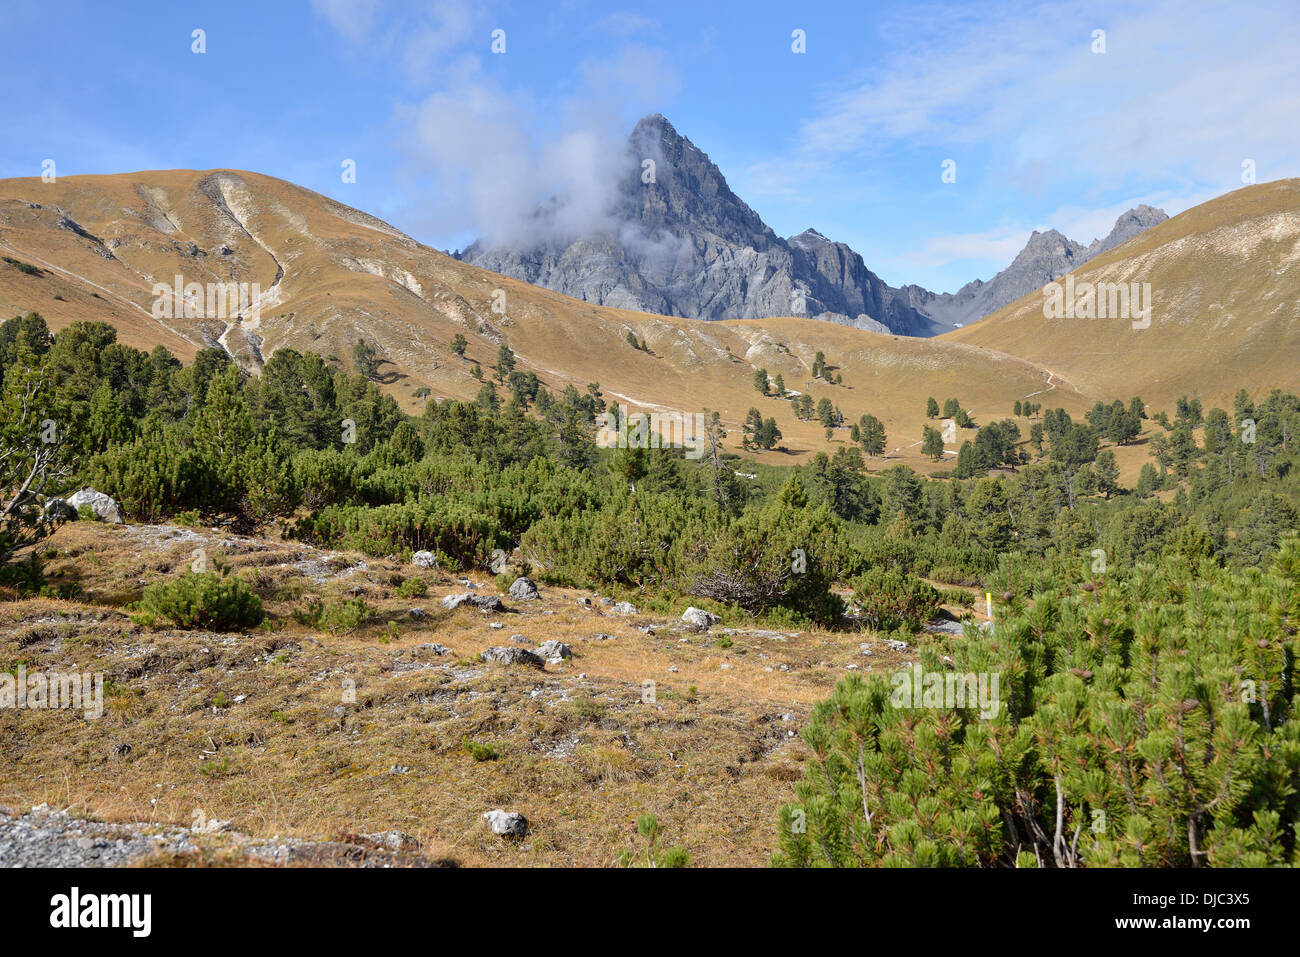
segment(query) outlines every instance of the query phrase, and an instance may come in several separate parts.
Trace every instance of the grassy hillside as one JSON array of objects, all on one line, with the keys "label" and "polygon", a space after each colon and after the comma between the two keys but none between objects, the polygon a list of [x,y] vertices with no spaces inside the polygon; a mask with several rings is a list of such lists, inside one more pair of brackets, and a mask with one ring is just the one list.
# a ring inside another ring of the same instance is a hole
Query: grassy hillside
[{"label": "grassy hillside", "polygon": [[[783,375],[787,388],[831,399],[851,423],[868,411],[885,421],[891,455],[922,470],[932,468],[919,452],[926,397],[957,396],[979,421],[1007,415],[1016,398],[1051,389],[1051,401],[1076,413],[1092,403],[1059,376],[1052,379],[1036,364],[963,343],[879,335],[803,318],[708,323],[598,307],[472,267],[417,243],[372,217],[280,180],[251,173],[166,171],[64,178],[50,185],[33,178],[0,181],[0,253],[42,270],[38,275],[0,265],[0,316],[36,309],[57,329],[76,319],[103,319],[117,326],[121,342],[147,349],[160,342],[185,360],[201,347],[222,344],[250,369],[282,345],[336,357],[348,367],[353,343],[361,336],[377,345],[388,390],[407,412],[420,411],[416,390],[429,388],[433,396],[473,397],[481,385],[470,373],[475,361],[488,371],[502,342],[553,391],[598,381],[609,398],[639,409],[719,410],[729,428],[739,429],[751,405],[777,419],[788,453],[765,453],[764,461],[791,462],[848,440],[847,427],[829,444],[819,423],[797,421],[787,401],[759,396],[752,385],[756,368]],[[264,296],[258,319],[153,319],[153,282],[171,283],[177,274],[186,281],[259,283]],[[811,368],[819,349],[844,383],[812,382]],[[470,342],[464,359],[453,356],[448,343],[459,332]],[[628,345],[628,333],[647,344],[645,353]]]},{"label": "grassy hillside", "polygon": [[1244,384],[1258,395],[1276,387],[1293,390],[1300,381],[1300,207],[1300,180],[1290,179],[1243,188],[1182,213],[1074,271],[1075,282],[1150,283],[1153,309],[1149,328],[1137,329],[1126,319],[1044,318],[1044,294],[1036,291],[973,325],[945,334],[941,339],[999,351],[1051,369],[1089,396],[1141,394],[1154,408],[1166,408],[1180,395],[1200,396],[1207,405],[1228,405],[1234,392]]}]

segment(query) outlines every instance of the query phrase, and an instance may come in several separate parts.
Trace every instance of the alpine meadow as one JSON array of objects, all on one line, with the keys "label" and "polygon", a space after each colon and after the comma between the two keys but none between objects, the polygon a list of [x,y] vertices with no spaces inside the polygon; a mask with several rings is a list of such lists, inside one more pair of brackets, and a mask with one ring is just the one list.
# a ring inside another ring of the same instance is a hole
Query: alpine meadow
[{"label": "alpine meadow", "polygon": [[[957,917],[1048,888],[1014,871],[1141,869],[1091,914],[1097,926],[1248,927],[1283,913],[1260,897],[1226,904],[1237,883],[1176,884],[1152,869],[1289,869],[1300,865],[1300,130],[1295,5],[1264,1],[1247,20],[1217,3],[880,4],[651,6],[358,2],[91,5],[16,1],[7,28],[40,43],[13,54],[0,177],[0,867],[270,870],[279,889],[313,868],[871,868],[981,868],[1016,880],[973,890]],[[56,927],[78,927],[75,901],[112,886],[68,874]],[[1199,890],[1176,913],[1141,896]],[[168,913],[161,880],[137,937]]]}]

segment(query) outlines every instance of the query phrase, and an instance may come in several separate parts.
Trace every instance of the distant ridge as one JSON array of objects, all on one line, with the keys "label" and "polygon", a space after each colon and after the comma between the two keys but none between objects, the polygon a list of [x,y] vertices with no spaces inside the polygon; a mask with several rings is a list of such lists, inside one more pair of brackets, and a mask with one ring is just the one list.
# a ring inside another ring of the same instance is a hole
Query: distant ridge
[{"label": "distant ridge", "polygon": [[1168,219],[1164,211],[1145,205],[1140,205],[1120,215],[1109,235],[1086,246],[1069,239],[1054,228],[1043,232],[1034,231],[1025,246],[1008,267],[986,282],[975,280],[954,293],[936,294],[917,286],[906,286],[903,290],[913,306],[936,321],[952,327],[967,325],[990,314]]},{"label": "distant ridge", "polygon": [[[661,114],[640,119],[626,145],[626,171],[616,185],[614,201],[602,226],[578,235],[550,236],[559,198],[534,212],[539,240],[506,242],[478,241],[457,255],[466,262],[593,303],[706,320],[803,315],[864,329],[914,336],[934,335],[978,319],[1168,218],[1162,211],[1143,205],[1122,214],[1109,235],[1085,247],[1053,230],[1035,234],[1009,267],[988,282],[976,280],[953,294],[937,294],[918,286],[891,287],[867,267],[860,254],[812,229],[782,240],[728,185],[719,168]],[[654,160],[654,182],[642,182],[643,162]]]}]

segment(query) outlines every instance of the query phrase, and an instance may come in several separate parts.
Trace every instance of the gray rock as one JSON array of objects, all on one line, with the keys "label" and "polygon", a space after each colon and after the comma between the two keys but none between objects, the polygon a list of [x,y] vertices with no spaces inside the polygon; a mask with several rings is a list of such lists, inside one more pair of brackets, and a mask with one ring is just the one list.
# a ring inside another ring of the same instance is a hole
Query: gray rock
[{"label": "gray rock", "polygon": [[52,498],[47,500],[44,509],[45,518],[55,521],[75,521],[78,517],[77,509],[73,507],[65,500],[61,498]]},{"label": "gray rock", "polygon": [[417,853],[421,848],[421,844],[416,838],[404,832],[395,830],[391,830],[382,832],[362,834],[361,838],[370,843],[396,852],[408,851]]},{"label": "gray rock", "polygon": [[613,610],[616,614],[625,615],[633,615],[637,614],[637,609],[635,605],[629,602],[623,601],[614,605]]},{"label": "gray rock", "polygon": [[908,643],[900,640],[892,639],[887,639],[886,643],[890,650],[897,652],[902,652],[907,651],[910,647]]},{"label": "gray rock", "polygon": [[[708,320],[803,315],[881,331],[931,335],[932,323],[871,271],[848,246],[830,241],[811,230],[788,241],[777,236],[750,207],[730,190],[721,172],[699,148],[678,133],[662,115],[643,117],[629,137],[622,174],[611,186],[605,228],[572,237],[547,228],[551,216],[539,213],[532,247],[478,241],[458,255],[465,261],[591,302],[652,313]],[[643,160],[655,161],[655,182],[642,182]]]},{"label": "gray rock", "polygon": [[516,838],[522,838],[526,835],[528,827],[527,819],[520,812],[509,812],[499,809],[484,813],[483,817],[493,834]]},{"label": "gray rock", "polygon": [[435,556],[432,552],[425,550],[415,552],[412,556],[412,563],[418,567],[430,569],[439,567]]},{"label": "gray rock", "polygon": [[509,589],[510,596],[519,600],[534,600],[538,598],[539,594],[537,586],[531,579],[521,576],[512,583]]},{"label": "gray rock", "polygon": [[581,607],[585,607],[589,608],[593,606],[592,600],[588,597],[582,597],[575,600],[577,601],[574,603]]},{"label": "gray rock", "polygon": [[1120,215],[1109,235],[1085,246],[1066,237],[1055,229],[1032,233],[1025,246],[1008,267],[987,282],[976,280],[965,285],[955,293],[935,294],[915,286],[907,286],[900,290],[918,310],[947,325],[965,325],[985,316],[1077,268],[1092,259],[1168,219],[1163,211],[1143,204]]},{"label": "gray rock", "polygon": [[487,649],[480,654],[484,661],[505,664],[521,664],[541,669],[545,668],[545,660],[536,653],[523,648],[498,646]]},{"label": "gray rock", "polygon": [[441,656],[449,653],[450,649],[438,643],[421,643],[413,647],[412,653],[417,656],[432,655]]},{"label": "gray rock", "polygon": [[705,610],[691,606],[681,615],[681,620],[691,626],[701,630],[708,628],[721,621],[720,617]]},{"label": "gray rock", "polygon": [[572,650],[568,645],[555,639],[551,639],[544,642],[535,649],[539,655],[546,659],[552,661],[572,658]]},{"label": "gray rock", "polygon": [[67,504],[75,510],[79,511],[82,506],[89,506],[100,521],[116,524],[125,524],[119,504],[110,497],[91,488],[86,488],[77,492],[67,500]]},{"label": "gray rock", "polygon": [[477,595],[466,592],[445,596],[441,601],[442,607],[449,610],[454,610],[466,604],[470,604],[484,611],[504,611],[504,605],[499,596],[491,595]]}]

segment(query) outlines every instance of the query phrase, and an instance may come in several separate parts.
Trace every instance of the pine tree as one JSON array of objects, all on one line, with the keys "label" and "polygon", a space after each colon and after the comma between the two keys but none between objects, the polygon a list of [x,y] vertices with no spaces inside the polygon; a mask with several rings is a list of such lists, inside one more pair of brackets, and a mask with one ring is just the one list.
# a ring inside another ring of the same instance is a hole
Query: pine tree
[{"label": "pine tree", "polygon": [[499,347],[497,360],[494,369],[497,382],[504,383],[515,368],[515,357],[513,351],[503,342]]},{"label": "pine tree", "polygon": [[353,362],[356,372],[368,379],[374,378],[377,374],[378,366],[377,353],[375,347],[364,338],[359,338],[353,347]]},{"label": "pine tree", "polygon": [[829,429],[833,427],[835,423],[835,410],[833,405],[829,398],[824,397],[818,401],[816,408],[816,415],[819,422],[825,427]]},{"label": "pine tree", "polygon": [[1093,469],[1096,478],[1097,488],[1109,499],[1111,495],[1119,491],[1119,470],[1113,451],[1106,450],[1098,453]]},{"label": "pine tree", "polygon": [[942,458],[944,451],[944,443],[942,435],[939,430],[927,425],[923,430],[922,453],[937,461]]},{"label": "pine tree", "polygon": [[940,411],[939,406],[935,398],[931,397],[927,399],[926,408],[926,417],[932,419],[938,416]]},{"label": "pine tree", "polygon": [[759,434],[759,445],[765,450],[769,450],[774,449],[783,436],[776,424],[776,420],[772,417],[767,417],[762,423]]}]

